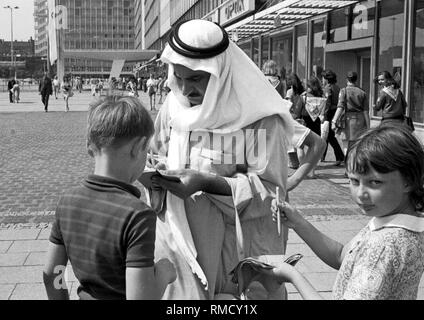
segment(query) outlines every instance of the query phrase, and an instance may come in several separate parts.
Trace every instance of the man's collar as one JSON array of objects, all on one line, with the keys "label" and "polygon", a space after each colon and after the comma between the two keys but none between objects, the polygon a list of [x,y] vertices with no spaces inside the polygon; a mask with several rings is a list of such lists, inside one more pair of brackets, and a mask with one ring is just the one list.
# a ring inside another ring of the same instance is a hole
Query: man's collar
[{"label": "man's collar", "polygon": [[384,217],[375,217],[370,221],[369,226],[371,231],[375,231],[383,228],[392,227],[398,227],[403,228],[409,230],[413,232],[424,232],[424,215],[419,216],[421,217],[404,214],[397,214]]}]

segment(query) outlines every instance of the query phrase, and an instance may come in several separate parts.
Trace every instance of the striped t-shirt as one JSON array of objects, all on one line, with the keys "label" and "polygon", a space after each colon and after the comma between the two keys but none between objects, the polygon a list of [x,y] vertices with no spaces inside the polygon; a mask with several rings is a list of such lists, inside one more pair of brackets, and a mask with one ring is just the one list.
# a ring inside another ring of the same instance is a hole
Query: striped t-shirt
[{"label": "striped t-shirt", "polygon": [[153,210],[140,200],[140,191],[134,186],[109,178],[91,175],[83,182],[82,186],[75,189],[62,196],[58,204],[56,212],[56,218],[50,237],[51,242],[60,245],[64,245],[75,275],[81,285],[78,289],[79,297],[92,297],[96,299],[126,299],[125,282],[126,267],[137,268],[152,267],[154,263],[154,251],[156,216]]}]

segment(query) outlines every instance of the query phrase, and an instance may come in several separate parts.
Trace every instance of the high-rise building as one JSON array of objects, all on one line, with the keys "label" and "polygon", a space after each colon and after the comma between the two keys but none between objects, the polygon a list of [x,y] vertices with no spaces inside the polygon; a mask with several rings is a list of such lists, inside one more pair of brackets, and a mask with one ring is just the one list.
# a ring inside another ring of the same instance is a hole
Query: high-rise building
[{"label": "high-rise building", "polygon": [[35,33],[35,56],[42,56],[47,57],[48,53],[48,17],[47,0],[34,0],[34,11]]},{"label": "high-rise building", "polygon": [[[103,52],[109,50],[131,50],[135,49],[135,0],[56,0],[56,6],[62,6],[62,28],[59,32],[59,36],[63,50],[86,50],[92,52],[97,50]],[[65,58],[65,73],[70,74],[77,75],[88,78],[108,77],[112,66],[112,62],[106,61],[71,58]],[[36,35],[41,34],[40,39],[36,38],[37,44],[42,42],[41,36],[48,35],[43,29],[47,29],[47,21],[46,25],[42,24],[36,24]],[[132,74],[133,64],[126,64],[122,71],[123,76]],[[35,4],[36,8],[42,8],[43,3],[46,7],[47,0],[35,0]]]}]

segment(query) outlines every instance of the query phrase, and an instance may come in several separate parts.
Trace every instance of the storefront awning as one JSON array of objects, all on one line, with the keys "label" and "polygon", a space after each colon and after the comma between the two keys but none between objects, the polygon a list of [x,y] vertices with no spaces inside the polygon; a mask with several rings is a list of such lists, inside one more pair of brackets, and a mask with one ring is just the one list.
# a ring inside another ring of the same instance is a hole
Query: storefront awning
[{"label": "storefront awning", "polygon": [[359,0],[355,1],[351,0],[285,0],[271,7],[250,16],[226,28],[227,31],[234,41],[238,41],[247,38],[279,28],[283,26],[287,26],[296,22],[329,12],[346,6],[360,2]]}]

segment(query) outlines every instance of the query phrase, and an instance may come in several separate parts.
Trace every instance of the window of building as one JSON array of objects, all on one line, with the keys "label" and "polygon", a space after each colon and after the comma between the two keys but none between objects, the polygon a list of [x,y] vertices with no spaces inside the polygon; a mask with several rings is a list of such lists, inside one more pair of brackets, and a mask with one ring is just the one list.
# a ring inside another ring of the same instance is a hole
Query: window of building
[{"label": "window of building", "polygon": [[262,36],[261,58],[261,63],[260,67],[262,67],[265,62],[269,59],[269,37],[267,36],[263,37]]},{"label": "window of building", "polygon": [[307,24],[303,23],[295,27],[296,37],[296,50],[297,54],[296,67],[296,72],[299,78],[306,83],[306,66],[308,53],[307,42]]},{"label": "window of building", "polygon": [[330,33],[328,41],[328,43],[330,43],[349,40],[348,39],[348,27],[347,29],[348,8],[341,8],[343,9],[336,10],[331,12],[329,16],[330,20]]},{"label": "window of building", "polygon": [[424,0],[416,0],[415,25],[415,49],[413,55],[412,75],[413,79],[412,84],[412,94],[410,106],[410,115],[415,122],[423,123],[424,121],[424,49]]},{"label": "window of building", "polygon": [[351,28],[352,39],[360,38],[364,37],[373,36],[374,34],[374,22],[375,18],[376,10],[375,0],[367,0],[369,1],[364,1],[360,3],[353,7],[352,15],[352,30]]},{"label": "window of building", "polygon": [[404,1],[400,0],[386,0],[380,2],[379,33],[377,73],[383,71],[389,71],[401,86],[402,60],[402,54],[404,34]]},{"label": "window of building", "polygon": [[257,65],[259,65],[259,38],[253,38],[253,44],[252,42],[253,48],[253,62]]},{"label": "window of building", "polygon": [[312,63],[312,74],[320,79],[321,79],[324,66],[324,24],[325,22],[323,18],[322,20],[317,20],[313,21],[313,40]]},{"label": "window of building", "polygon": [[291,33],[287,35],[281,35],[272,38],[272,47],[271,58],[276,62],[278,67],[280,71],[280,74],[283,78],[292,72],[292,42],[293,42]]},{"label": "window of building", "polygon": [[251,42],[249,41],[247,42],[246,42],[242,44],[238,44],[238,45],[246,54],[250,59],[251,51]]}]

